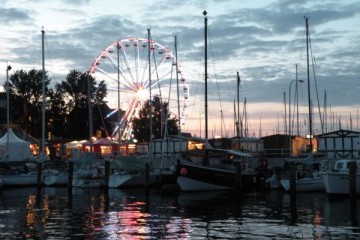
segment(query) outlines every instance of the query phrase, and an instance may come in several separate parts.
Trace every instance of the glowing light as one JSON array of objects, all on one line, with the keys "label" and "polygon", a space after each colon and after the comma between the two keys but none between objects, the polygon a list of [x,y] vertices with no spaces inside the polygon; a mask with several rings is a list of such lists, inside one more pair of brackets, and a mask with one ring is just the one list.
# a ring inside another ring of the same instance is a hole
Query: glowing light
[{"label": "glowing light", "polygon": [[146,101],[148,97],[148,92],[143,88],[139,88],[137,92],[136,93],[136,97],[141,101]]}]

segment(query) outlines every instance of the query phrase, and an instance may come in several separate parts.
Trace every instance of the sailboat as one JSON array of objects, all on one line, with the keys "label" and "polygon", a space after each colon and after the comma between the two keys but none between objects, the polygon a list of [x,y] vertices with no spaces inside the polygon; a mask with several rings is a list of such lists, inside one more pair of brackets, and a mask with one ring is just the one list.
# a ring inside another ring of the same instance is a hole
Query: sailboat
[{"label": "sailboat", "polygon": [[257,173],[248,167],[248,161],[252,156],[252,155],[235,150],[225,149],[218,149],[212,148],[208,142],[208,122],[207,99],[207,15],[207,11],[203,12],[205,24],[205,114],[205,145],[203,149],[187,151],[182,154],[182,158],[177,160],[177,172],[178,170],[177,184],[182,191],[207,191],[232,190],[238,188],[243,189],[245,186],[250,187],[254,186]]},{"label": "sailboat", "polygon": [[[296,167],[295,187],[297,192],[322,191],[324,190],[323,177],[319,172],[320,166],[320,162],[314,157],[313,152],[313,144],[312,140],[313,136],[312,129],[312,112],[311,108],[310,85],[309,57],[309,33],[308,18],[305,17],[306,27],[306,32],[307,54],[307,73],[308,93],[309,125],[310,147],[310,153],[306,159],[290,159],[286,162],[291,163],[293,161]],[[285,191],[290,191],[290,180],[288,176],[287,178],[283,178],[280,182]]]}]

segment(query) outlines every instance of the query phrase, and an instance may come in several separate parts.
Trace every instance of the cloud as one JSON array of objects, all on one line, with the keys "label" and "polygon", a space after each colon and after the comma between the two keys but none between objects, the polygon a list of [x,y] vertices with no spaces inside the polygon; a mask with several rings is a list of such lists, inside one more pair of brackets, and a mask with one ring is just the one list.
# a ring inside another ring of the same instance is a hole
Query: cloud
[{"label": "cloud", "polygon": [[19,9],[17,8],[0,8],[0,13],[1,11],[0,18],[0,23],[3,24],[10,26],[15,23],[15,24],[24,23],[31,21],[32,19],[30,16],[28,11]]},{"label": "cloud", "polygon": [[[48,67],[52,68],[57,79],[63,79],[70,70],[75,69],[86,72],[97,55],[105,48],[115,41],[129,37],[145,37],[150,27],[153,39],[174,52],[174,34],[178,39],[178,58],[183,67],[183,71],[189,81],[191,101],[200,99],[204,92],[204,20],[203,11],[208,10],[208,57],[209,91],[211,100],[216,101],[220,98],[231,105],[236,97],[236,72],[240,72],[242,82],[240,92],[243,101],[246,96],[249,104],[260,104],[266,102],[277,103],[283,105],[283,92],[288,95],[290,82],[296,77],[295,65],[298,65],[298,78],[306,80],[306,45],[304,16],[309,17],[311,43],[310,48],[310,58],[316,61],[315,69],[319,99],[324,102],[324,92],[327,92],[328,104],[334,106],[352,106],[357,109],[360,101],[359,93],[360,59],[359,25],[360,3],[356,1],[311,0],[303,1],[282,0],[276,1],[245,1],[241,4],[237,1],[201,1],[193,0],[159,1],[133,1],[118,5],[106,0],[99,5],[98,1],[84,0],[74,1],[65,0],[47,5],[46,11],[58,14],[58,21],[68,23],[61,30],[55,29],[46,32],[46,52]],[[6,36],[4,41],[5,51],[1,54],[15,62],[20,68],[40,66],[41,40],[38,18],[42,16],[42,11],[25,2],[17,8],[10,6],[11,1],[7,1],[8,6],[1,9],[0,22],[6,30],[19,29]],[[316,94],[311,66],[312,101],[316,101]],[[301,94],[306,102],[305,82]],[[46,1],[35,1],[45,7]]]}]

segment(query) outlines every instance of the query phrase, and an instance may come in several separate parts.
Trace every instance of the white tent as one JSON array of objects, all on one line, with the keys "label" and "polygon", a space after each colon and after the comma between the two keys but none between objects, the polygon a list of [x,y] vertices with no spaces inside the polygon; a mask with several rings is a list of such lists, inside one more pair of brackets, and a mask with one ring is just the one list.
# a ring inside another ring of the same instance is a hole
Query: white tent
[{"label": "white tent", "polygon": [[9,128],[7,132],[0,140],[0,156],[1,154],[3,160],[12,161],[24,161],[30,158],[31,157],[30,146],[30,142],[25,141],[21,139],[16,136],[11,128]]}]

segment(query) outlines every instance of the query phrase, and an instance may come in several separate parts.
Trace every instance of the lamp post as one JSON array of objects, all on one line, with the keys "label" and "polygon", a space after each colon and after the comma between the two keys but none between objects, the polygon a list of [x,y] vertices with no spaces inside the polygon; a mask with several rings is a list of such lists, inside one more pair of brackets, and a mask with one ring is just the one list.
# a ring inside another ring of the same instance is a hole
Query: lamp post
[{"label": "lamp post", "polygon": [[296,79],[294,80],[292,80],[289,87],[289,112],[288,110],[289,118],[288,116],[289,122],[289,128],[288,126],[289,132],[289,157],[291,154],[292,149],[291,134],[291,87],[294,81],[295,82],[300,82],[300,83],[304,82],[304,80],[300,80]]},{"label": "lamp post", "polygon": [[7,130],[9,127],[9,122],[10,124],[9,117],[9,71],[13,68],[7,63],[9,62],[5,59],[3,59],[6,63],[6,88],[7,104]]},{"label": "lamp post", "polygon": [[5,59],[3,59],[6,63],[6,87],[7,105],[7,127],[6,125],[7,132],[7,136],[6,153],[6,159],[8,156],[8,152],[9,134],[10,121],[9,114],[9,81],[9,71],[13,68],[7,63],[9,62]]}]

